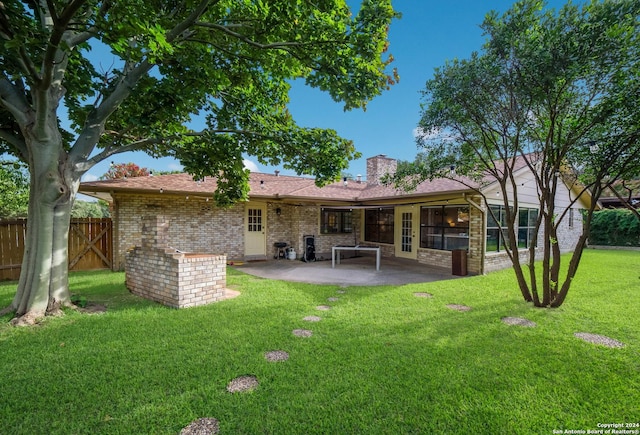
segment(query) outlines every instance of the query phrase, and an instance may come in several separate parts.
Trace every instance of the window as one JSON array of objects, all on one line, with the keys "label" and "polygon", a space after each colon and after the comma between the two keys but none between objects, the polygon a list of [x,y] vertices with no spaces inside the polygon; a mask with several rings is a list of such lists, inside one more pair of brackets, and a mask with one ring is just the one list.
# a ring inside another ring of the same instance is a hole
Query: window
[{"label": "window", "polygon": [[571,208],[569,210],[569,219],[568,226],[571,228],[573,228],[574,224],[574,210],[575,209]]},{"label": "window", "polygon": [[491,252],[500,251],[505,243],[500,230],[501,227],[506,227],[506,221],[505,206],[489,206],[493,214],[487,212],[487,230],[486,251]]},{"label": "window", "polygon": [[321,214],[321,234],[329,234],[350,233],[353,231],[352,226],[352,210],[327,209],[322,209]]},{"label": "window", "polygon": [[536,242],[535,237],[536,237],[535,230],[536,221],[538,216],[538,209],[520,208],[518,218],[518,248],[527,248],[531,246],[535,246]]},{"label": "window", "polygon": [[369,209],[365,211],[365,241],[374,242],[390,244],[394,243],[394,208],[381,208],[379,209]]},{"label": "window", "polygon": [[447,206],[438,206],[436,207],[422,207],[420,218],[420,247],[443,250],[468,249],[469,239],[469,207]]},{"label": "window", "polygon": [[[507,228],[505,207],[492,205],[490,208],[493,214],[487,213],[487,231],[486,252],[499,252],[510,242],[504,238],[500,228]],[[515,230],[517,234],[517,238],[518,248],[527,248],[536,244],[535,235],[535,227],[538,214],[538,209],[520,208],[518,212]]]}]

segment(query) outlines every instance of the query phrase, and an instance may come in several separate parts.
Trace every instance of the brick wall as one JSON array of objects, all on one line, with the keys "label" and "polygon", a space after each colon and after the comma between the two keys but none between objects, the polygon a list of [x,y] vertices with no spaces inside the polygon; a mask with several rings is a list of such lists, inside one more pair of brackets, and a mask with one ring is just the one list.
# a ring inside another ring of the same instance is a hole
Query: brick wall
[{"label": "brick wall", "polygon": [[170,224],[167,236],[167,245],[182,251],[216,254],[223,254],[230,258],[238,259],[244,257],[244,204],[238,204],[228,209],[216,208],[213,201],[162,194],[153,195],[119,194],[114,196],[115,207],[114,220],[114,269],[125,270],[125,254],[128,249],[140,244],[142,227],[141,216],[156,215],[163,215]]},{"label": "brick wall", "polygon": [[221,300],[225,297],[226,279],[226,255],[216,255],[178,253],[174,249],[166,248],[170,226],[168,220],[162,216],[147,216],[142,219],[142,245],[129,250],[126,255],[126,286],[134,294],[176,308],[182,308],[203,305]]}]

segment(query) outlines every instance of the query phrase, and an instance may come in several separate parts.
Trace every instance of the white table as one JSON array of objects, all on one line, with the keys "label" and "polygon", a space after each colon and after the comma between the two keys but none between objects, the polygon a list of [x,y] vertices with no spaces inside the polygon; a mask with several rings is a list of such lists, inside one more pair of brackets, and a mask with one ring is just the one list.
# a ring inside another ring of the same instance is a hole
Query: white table
[{"label": "white table", "polygon": [[341,250],[364,251],[376,251],[376,270],[379,271],[380,267],[380,247],[360,246],[333,246],[332,249],[332,268],[335,268],[336,260],[336,253],[338,254],[337,259],[337,264],[340,264],[340,257],[339,253]]}]

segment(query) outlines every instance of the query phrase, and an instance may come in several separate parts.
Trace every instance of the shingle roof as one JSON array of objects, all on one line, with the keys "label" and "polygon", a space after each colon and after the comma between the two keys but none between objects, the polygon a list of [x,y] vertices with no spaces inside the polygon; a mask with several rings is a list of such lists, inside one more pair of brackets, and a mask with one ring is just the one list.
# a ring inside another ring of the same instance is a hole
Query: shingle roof
[{"label": "shingle roof", "polygon": [[[250,198],[274,198],[300,200],[331,201],[345,201],[352,202],[391,199],[406,196],[422,196],[452,192],[470,191],[470,189],[457,181],[444,179],[422,182],[414,191],[406,192],[392,187],[349,180],[346,185],[341,181],[321,187],[316,186],[312,178],[260,173],[250,173]],[[111,193],[158,193],[205,196],[211,196],[218,186],[214,177],[207,177],[202,181],[196,181],[188,174],[170,174],[166,175],[138,177],[123,179],[86,182],[81,183],[80,192],[88,195],[106,198]]]}]

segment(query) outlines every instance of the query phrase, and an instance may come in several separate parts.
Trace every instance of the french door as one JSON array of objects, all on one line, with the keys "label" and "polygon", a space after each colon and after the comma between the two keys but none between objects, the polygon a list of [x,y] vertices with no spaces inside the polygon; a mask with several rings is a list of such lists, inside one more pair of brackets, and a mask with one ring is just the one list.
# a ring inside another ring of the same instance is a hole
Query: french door
[{"label": "french door", "polygon": [[417,258],[417,251],[419,240],[416,236],[419,230],[417,218],[419,217],[419,209],[417,210],[411,206],[400,206],[396,208],[396,214],[395,219],[396,223],[395,240],[395,253],[396,257],[415,259]]}]

